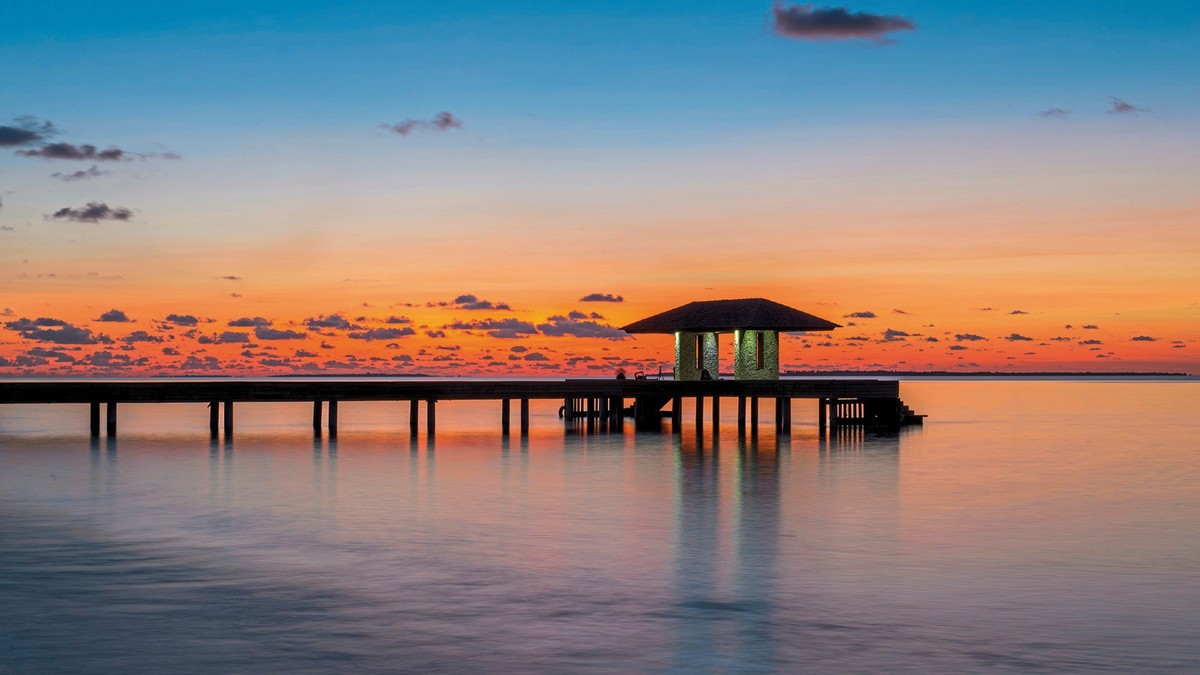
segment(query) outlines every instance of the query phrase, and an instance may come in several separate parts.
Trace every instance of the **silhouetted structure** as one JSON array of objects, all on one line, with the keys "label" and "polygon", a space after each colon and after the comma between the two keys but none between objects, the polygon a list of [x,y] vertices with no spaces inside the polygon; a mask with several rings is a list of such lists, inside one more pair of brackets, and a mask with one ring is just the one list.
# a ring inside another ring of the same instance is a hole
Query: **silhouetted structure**
[{"label": "silhouetted structure", "polygon": [[723,333],[734,335],[734,380],[777,380],[779,376],[779,332],[829,331],[841,326],[830,321],[764,298],[750,298],[693,302],[627,325],[621,329],[630,334],[647,333],[675,334],[675,379],[682,381],[700,380],[705,371],[714,376],[720,373],[719,343],[718,336]]}]

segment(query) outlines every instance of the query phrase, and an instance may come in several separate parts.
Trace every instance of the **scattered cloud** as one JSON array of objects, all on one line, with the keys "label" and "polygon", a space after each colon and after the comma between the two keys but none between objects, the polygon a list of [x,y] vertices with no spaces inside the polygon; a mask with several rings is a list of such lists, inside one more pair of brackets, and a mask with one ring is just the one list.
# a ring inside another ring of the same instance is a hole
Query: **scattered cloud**
[{"label": "scattered cloud", "polygon": [[120,148],[111,146],[107,149],[101,150],[96,146],[88,144],[77,145],[64,142],[44,144],[41,148],[17,151],[18,155],[29,157],[41,157],[45,159],[80,161],[126,161],[134,157]]},{"label": "scattered cloud", "polygon": [[904,331],[892,329],[889,328],[883,332],[883,341],[901,341],[905,338],[911,336],[911,334]]},{"label": "scattered cloud", "polygon": [[412,327],[405,327],[403,328],[381,328],[371,329],[359,332],[352,332],[348,334],[348,338],[369,341],[395,339],[415,334],[416,332]]},{"label": "scattered cloud", "polygon": [[627,333],[617,328],[590,320],[583,320],[570,318],[563,316],[552,316],[547,319],[547,323],[540,324],[536,327],[545,335],[555,337],[570,336],[582,338],[600,338],[616,340],[622,340],[629,337]]},{"label": "scattered cloud", "polygon": [[1124,114],[1144,112],[1151,112],[1149,109],[1140,107],[1132,104],[1116,96],[1110,96],[1111,106],[1108,112],[1111,114]]},{"label": "scattered cloud", "polygon": [[256,326],[254,332],[256,339],[269,341],[274,340],[287,340],[302,339],[308,336],[306,333],[290,330],[280,330],[271,328],[264,326]]},{"label": "scattered cloud", "polygon": [[95,223],[106,220],[129,221],[133,215],[132,211],[123,207],[110,207],[104,202],[89,202],[86,206],[78,208],[63,207],[52,214],[46,216],[46,220],[64,220],[85,223]]},{"label": "scattered cloud", "polygon": [[48,121],[39,122],[37,118],[30,116],[22,116],[14,119],[12,125],[0,125],[0,147],[18,147],[43,141],[58,133],[52,122]]},{"label": "scattered cloud", "polygon": [[111,339],[104,335],[93,335],[90,329],[75,326],[63,320],[43,317],[34,319],[21,318],[15,321],[5,323],[5,328],[17,332],[26,339],[57,344],[83,344],[112,343]]},{"label": "scattered cloud", "polygon": [[399,316],[390,316],[386,319],[385,323],[390,324],[411,324],[412,320],[407,317]]},{"label": "scattered cloud", "polygon": [[1131,341],[1144,342],[1153,342],[1158,341],[1159,338],[1154,337],[1145,335],[1139,335],[1131,338]]},{"label": "scattered cloud", "polygon": [[609,293],[591,293],[584,296],[579,299],[580,302],[599,302],[620,303],[624,301],[623,296]]},{"label": "scattered cloud", "polygon": [[1026,315],[1030,313],[1028,312],[1023,310],[1017,309],[1009,312],[1010,315]]},{"label": "scattered cloud", "polygon": [[305,322],[309,330],[317,331],[321,329],[334,329],[347,330],[357,328],[340,313],[326,315],[319,315],[314,318],[307,318]]},{"label": "scattered cloud", "polygon": [[1065,109],[1056,107],[1052,107],[1038,113],[1039,116],[1045,118],[1064,118],[1070,116],[1073,111],[1069,109]]},{"label": "scattered cloud", "polygon": [[985,341],[989,339],[980,335],[965,333],[967,334],[955,334],[955,340],[959,342],[966,341]]},{"label": "scattered cloud", "polygon": [[1100,326],[1093,324],[1082,325],[1082,329],[1089,330],[1099,330]]},{"label": "scattered cloud", "polygon": [[393,124],[384,123],[378,126],[393,132],[401,136],[407,136],[416,131],[443,132],[448,130],[463,127],[462,121],[450,112],[443,111],[438,113],[430,120],[423,120],[407,119],[401,122]]},{"label": "scattered cloud", "polygon": [[1078,344],[1082,346],[1098,345],[1102,345],[1104,343],[1100,340],[1096,339],[1090,339],[1088,340],[1079,341]]},{"label": "scattered cloud", "polygon": [[227,325],[231,327],[265,327],[269,326],[273,323],[264,317],[242,317],[228,322]]},{"label": "scattered cloud", "polygon": [[1016,333],[1012,333],[1004,338],[1004,339],[1011,342],[1022,341],[1033,341],[1033,338],[1029,337]]},{"label": "scattered cloud", "polygon": [[897,314],[904,315],[908,315],[911,313],[907,311],[902,309],[894,309],[893,308],[892,313]]},{"label": "scattered cloud", "polygon": [[120,341],[130,344],[139,342],[156,343],[161,343],[165,340],[162,337],[153,335],[145,331],[139,330],[132,333],[120,339]]},{"label": "scattered cloud", "polygon": [[865,319],[876,318],[877,315],[871,311],[859,311],[844,315],[843,314],[843,318],[863,318]]},{"label": "scattered cloud", "polygon": [[777,34],[792,38],[810,40],[831,40],[866,39],[882,43],[887,33],[915,29],[916,25],[909,20],[898,16],[880,15],[863,12],[853,12],[841,7],[828,7],[814,8],[813,4],[801,4],[789,6],[782,2],[776,2],[773,8],[774,29]]},{"label": "scattered cloud", "polygon": [[79,170],[71,173],[55,172],[50,176],[57,179],[66,182],[78,181],[101,176],[109,174],[111,172],[99,170],[98,165],[94,165],[86,170]]},{"label": "scattered cloud", "polygon": [[166,316],[165,321],[176,325],[185,326],[195,326],[199,323],[199,319],[193,315],[181,315],[172,313]]},{"label": "scattered cloud", "polygon": [[457,321],[443,327],[456,330],[485,330],[489,336],[496,338],[513,339],[535,334],[539,332],[532,323],[511,318],[498,320],[489,318],[484,320],[462,321]]},{"label": "scattered cloud", "polygon": [[124,312],[116,309],[112,309],[102,314],[95,320],[99,322],[111,322],[116,323],[129,322],[130,320]]}]

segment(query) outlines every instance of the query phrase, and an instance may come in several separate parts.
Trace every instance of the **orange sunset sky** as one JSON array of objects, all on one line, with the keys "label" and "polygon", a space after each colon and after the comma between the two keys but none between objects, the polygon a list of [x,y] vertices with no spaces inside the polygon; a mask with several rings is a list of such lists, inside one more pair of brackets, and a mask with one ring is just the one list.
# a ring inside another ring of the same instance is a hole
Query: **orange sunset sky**
[{"label": "orange sunset sky", "polygon": [[559,7],[473,5],[401,12],[373,5],[269,4],[206,14],[151,6],[116,16],[73,5],[66,22],[31,8],[0,49],[6,67],[0,140],[0,376],[342,373],[527,376],[594,375],[671,366],[670,336],[627,336],[614,328],[692,300],[764,296],[844,325],[830,334],[792,335],[782,345],[783,368],[1044,371],[1200,371],[1200,112],[1196,6],[1165,1],[1153,16],[1071,2],[1021,17],[980,3],[864,2],[844,17],[807,6],[715,2]]}]

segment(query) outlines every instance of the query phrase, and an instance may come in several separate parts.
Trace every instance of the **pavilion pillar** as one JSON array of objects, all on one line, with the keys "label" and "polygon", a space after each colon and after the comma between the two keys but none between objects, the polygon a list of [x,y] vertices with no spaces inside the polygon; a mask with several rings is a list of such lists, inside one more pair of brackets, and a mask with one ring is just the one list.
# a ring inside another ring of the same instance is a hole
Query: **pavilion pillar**
[{"label": "pavilion pillar", "polygon": [[672,407],[671,411],[672,419],[672,433],[675,434],[681,433],[682,429],[682,399],[679,395],[672,398]]},{"label": "pavilion pillar", "polygon": [[713,432],[715,433],[719,430],[720,412],[720,396],[712,396],[712,424]]},{"label": "pavilion pillar", "polygon": [[750,399],[750,427],[752,435],[757,435],[759,422],[759,398],[753,395]]}]

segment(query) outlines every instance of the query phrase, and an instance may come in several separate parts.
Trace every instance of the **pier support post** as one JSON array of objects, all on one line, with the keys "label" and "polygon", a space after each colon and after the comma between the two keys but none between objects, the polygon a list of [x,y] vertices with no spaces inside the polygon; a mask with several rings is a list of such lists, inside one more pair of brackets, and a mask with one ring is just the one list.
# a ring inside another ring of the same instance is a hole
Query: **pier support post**
[{"label": "pier support post", "polygon": [[220,405],[220,401],[210,401],[209,406],[209,422],[210,436],[215,439],[219,436]]},{"label": "pier support post", "polygon": [[100,436],[100,403],[97,401],[92,401],[89,406],[90,410],[90,431],[91,437],[95,438]]},{"label": "pier support post", "polygon": [[818,428],[819,434],[824,434],[827,429],[828,401],[828,397],[820,397],[818,407]]},{"label": "pier support post", "polygon": [[704,424],[704,396],[697,396],[695,402],[695,426],[698,435],[702,433]]},{"label": "pier support post", "polygon": [[427,425],[427,437],[431,438],[434,436],[436,428],[436,402],[433,398],[426,401]]},{"label": "pier support post", "polygon": [[750,397],[750,420],[751,434],[755,436],[758,432],[759,418],[759,397]]},{"label": "pier support post", "polygon": [[330,437],[334,437],[337,435],[338,427],[338,400],[330,400],[328,408],[328,428]]},{"label": "pier support post", "polygon": [[777,420],[777,434],[788,436],[791,434],[791,399],[787,397],[781,397],[777,399],[778,422]]},{"label": "pier support post", "polygon": [[603,432],[608,431],[610,420],[609,405],[611,400],[607,397],[600,397],[598,400],[598,417],[600,429]]},{"label": "pier support post", "polygon": [[520,402],[520,432],[523,437],[529,436],[529,399],[523,398]]},{"label": "pier support post", "polygon": [[838,411],[839,401],[837,397],[831,397],[828,402],[829,410],[829,425],[830,429],[835,429],[839,426]]},{"label": "pier support post", "polygon": [[589,434],[595,432],[595,399],[593,396],[589,396],[586,400],[586,427]]},{"label": "pier support post", "polygon": [[323,402],[318,400],[313,402],[313,410],[312,421],[314,436],[320,437],[322,433],[322,412]]},{"label": "pier support post", "polygon": [[712,398],[712,428],[714,435],[719,431],[720,411],[720,397],[714,395]]},{"label": "pier support post", "polygon": [[117,426],[117,404],[113,401],[106,402],[106,433],[109,438],[115,437]]},{"label": "pier support post", "polygon": [[410,436],[414,438],[418,435],[419,416],[419,401],[415,399],[409,401],[409,422]]},{"label": "pier support post", "polygon": [[671,418],[672,422],[672,434],[678,434],[682,432],[682,399],[679,395],[672,398]]},{"label": "pier support post", "polygon": [[511,402],[509,398],[504,398],[501,402],[501,429],[503,437],[508,437],[510,433]]},{"label": "pier support post", "polygon": [[229,400],[224,402],[224,418],[223,420],[225,438],[230,438],[233,433],[233,402]]},{"label": "pier support post", "polygon": [[739,435],[745,435],[746,429],[746,405],[747,401],[745,396],[738,396],[738,431]]}]

